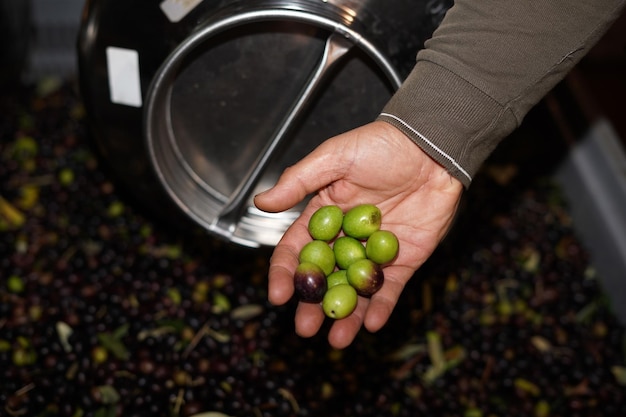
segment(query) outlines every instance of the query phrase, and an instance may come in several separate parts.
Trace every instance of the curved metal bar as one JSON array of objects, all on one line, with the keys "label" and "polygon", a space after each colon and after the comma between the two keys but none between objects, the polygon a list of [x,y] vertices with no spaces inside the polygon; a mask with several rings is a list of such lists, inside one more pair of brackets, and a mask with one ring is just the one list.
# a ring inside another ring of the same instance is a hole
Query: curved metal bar
[{"label": "curved metal bar", "polygon": [[350,49],[354,44],[350,39],[334,31],[327,39],[321,59],[302,90],[297,97],[289,111],[244,178],[237,187],[216,217],[211,227],[232,234],[235,229],[245,207],[250,194],[277,148],[281,145],[289,130],[299,118],[306,106],[312,99],[324,77],[329,71]]}]

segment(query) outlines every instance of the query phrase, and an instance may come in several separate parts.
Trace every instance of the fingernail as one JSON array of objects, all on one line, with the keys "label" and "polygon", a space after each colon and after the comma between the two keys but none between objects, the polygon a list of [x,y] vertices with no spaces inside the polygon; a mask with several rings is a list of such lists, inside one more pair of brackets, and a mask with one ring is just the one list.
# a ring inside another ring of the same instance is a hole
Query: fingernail
[{"label": "fingernail", "polygon": [[270,190],[267,190],[263,191],[255,195],[254,198],[256,198],[262,196],[268,192]]}]

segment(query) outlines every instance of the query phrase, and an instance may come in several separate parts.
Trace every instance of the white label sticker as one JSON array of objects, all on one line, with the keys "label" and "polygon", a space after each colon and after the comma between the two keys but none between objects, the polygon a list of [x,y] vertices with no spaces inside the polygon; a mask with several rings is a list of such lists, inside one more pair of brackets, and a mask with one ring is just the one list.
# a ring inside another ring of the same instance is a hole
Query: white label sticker
[{"label": "white label sticker", "polygon": [[160,3],[160,8],[171,22],[177,22],[181,20],[192,10],[199,4],[203,1],[201,0],[165,0]]},{"label": "white label sticker", "polygon": [[110,98],[113,103],[126,105],[136,107],[142,107],[142,100],[140,78],[138,53],[134,50],[115,47],[107,47],[106,51],[107,59],[108,79],[110,91]]}]

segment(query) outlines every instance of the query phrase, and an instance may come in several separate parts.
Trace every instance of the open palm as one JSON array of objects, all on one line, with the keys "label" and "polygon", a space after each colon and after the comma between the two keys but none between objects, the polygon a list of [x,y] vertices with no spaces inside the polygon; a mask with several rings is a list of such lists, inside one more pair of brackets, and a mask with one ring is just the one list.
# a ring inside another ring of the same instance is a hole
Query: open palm
[{"label": "open palm", "polygon": [[[360,297],[355,313],[333,323],[328,338],[331,345],[337,348],[349,346],[363,324],[371,332],[379,330],[388,319],[406,283],[432,253],[447,231],[453,219],[463,188],[460,182],[452,177],[400,131],[385,122],[377,121],[329,139],[295,165],[285,170],[274,187],[255,197],[255,203],[259,209],[271,212],[284,211],[294,206],[310,194],[315,193],[299,218],[292,224],[274,250],[269,268],[269,300],[276,305],[285,304],[294,294],[293,276],[298,263],[299,250],[311,239],[307,229],[308,221],[315,210],[325,205],[337,205],[345,211],[361,203],[375,204],[382,210],[382,228],[394,232],[400,241],[400,251],[394,262],[384,268],[385,282],[382,288],[369,299]],[[296,332],[303,337],[309,337],[317,333],[326,317],[319,304],[299,303],[295,316]]]}]

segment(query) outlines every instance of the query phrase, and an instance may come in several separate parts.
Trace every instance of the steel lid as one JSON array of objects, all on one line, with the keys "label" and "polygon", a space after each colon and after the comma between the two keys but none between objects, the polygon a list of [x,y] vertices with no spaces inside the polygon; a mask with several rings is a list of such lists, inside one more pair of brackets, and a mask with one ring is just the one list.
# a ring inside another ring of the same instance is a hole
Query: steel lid
[{"label": "steel lid", "polygon": [[193,33],[170,54],[152,81],[146,97],[144,112],[145,135],[151,161],[159,179],[172,200],[192,219],[211,232],[236,243],[248,246],[275,245],[286,229],[297,217],[304,204],[282,213],[266,213],[256,209],[252,201],[254,195],[272,186],[285,168],[303,157],[327,138],[373,120],[400,83],[400,78],[383,54],[349,24],[349,16],[326,17],[300,10],[258,9],[214,19]]}]

